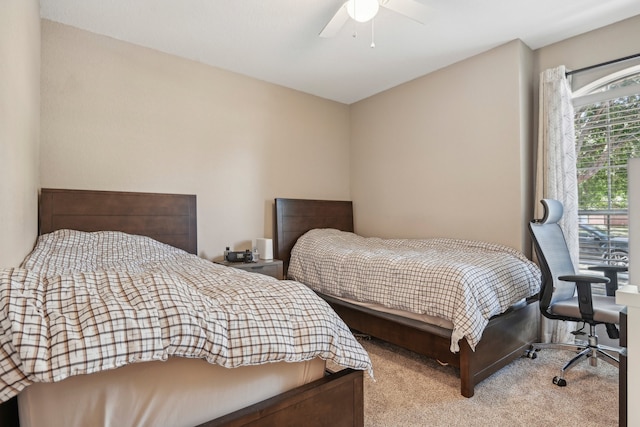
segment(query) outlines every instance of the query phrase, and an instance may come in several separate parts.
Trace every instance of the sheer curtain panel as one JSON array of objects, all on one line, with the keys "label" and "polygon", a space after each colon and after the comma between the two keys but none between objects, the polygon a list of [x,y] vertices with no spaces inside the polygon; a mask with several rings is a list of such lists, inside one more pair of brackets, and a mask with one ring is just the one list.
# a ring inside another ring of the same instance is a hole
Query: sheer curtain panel
[{"label": "sheer curtain panel", "polygon": [[[535,218],[541,218],[543,213],[540,199],[547,198],[559,200],[564,205],[564,213],[560,224],[564,232],[574,265],[578,266],[579,256],[578,219],[578,201],[574,117],[571,89],[566,77],[565,65],[543,71],[540,76],[539,101],[539,123],[535,194]],[[564,341],[575,325],[570,322],[554,321],[542,317],[541,341],[546,342]]]}]

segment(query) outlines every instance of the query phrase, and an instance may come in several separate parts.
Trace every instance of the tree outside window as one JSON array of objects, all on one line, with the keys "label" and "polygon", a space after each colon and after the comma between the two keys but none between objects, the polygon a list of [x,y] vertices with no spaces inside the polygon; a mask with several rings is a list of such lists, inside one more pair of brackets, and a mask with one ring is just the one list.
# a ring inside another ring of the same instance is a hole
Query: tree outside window
[{"label": "tree outside window", "polygon": [[[580,227],[580,261],[583,266],[606,263],[620,265],[628,265],[628,226],[627,163],[629,158],[640,157],[640,71],[632,74],[605,82],[590,90],[583,98],[583,104],[575,107],[575,121]],[[584,99],[594,101],[584,103]]]}]

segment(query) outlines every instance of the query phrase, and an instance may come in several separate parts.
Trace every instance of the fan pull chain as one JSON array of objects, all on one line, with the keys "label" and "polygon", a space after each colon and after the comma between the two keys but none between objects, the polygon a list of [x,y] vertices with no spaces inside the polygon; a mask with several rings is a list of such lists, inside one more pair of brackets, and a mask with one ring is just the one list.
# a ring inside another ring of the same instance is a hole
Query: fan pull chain
[{"label": "fan pull chain", "polygon": [[374,23],[375,19],[372,19],[371,22],[371,43],[370,47],[373,48],[375,48],[375,44],[374,37],[375,36],[374,29]]},{"label": "fan pull chain", "polygon": [[357,24],[355,20],[352,20],[352,28],[353,28],[352,32],[352,36],[354,39],[357,38],[358,34],[357,33]]}]

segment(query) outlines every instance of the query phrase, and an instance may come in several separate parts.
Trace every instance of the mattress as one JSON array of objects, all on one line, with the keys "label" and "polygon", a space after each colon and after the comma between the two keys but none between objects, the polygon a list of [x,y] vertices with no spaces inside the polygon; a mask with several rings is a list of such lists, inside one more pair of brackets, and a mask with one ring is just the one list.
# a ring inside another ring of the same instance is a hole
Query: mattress
[{"label": "mattress", "polygon": [[288,276],[307,285],[316,292],[334,297],[383,306],[387,309],[429,317],[431,322],[445,320],[451,324],[451,352],[459,351],[459,339],[466,339],[472,349],[476,347],[490,318],[505,312],[518,302],[534,295],[539,291],[542,275],[536,265],[515,249],[493,243],[456,239],[384,239],[359,236],[353,233],[330,229],[313,229],[299,238],[292,250]]},{"label": "mattress", "polygon": [[116,232],[86,232],[60,230],[39,237],[36,247],[20,266],[0,270],[0,363],[0,401],[5,401],[17,395],[21,426],[195,426],[323,377],[326,360],[343,367],[372,371],[370,358],[344,323],[326,303],[303,284],[222,266],[145,237]]},{"label": "mattress", "polygon": [[75,427],[98,426],[113,427],[178,426],[194,426],[323,377],[325,362],[318,358],[304,362],[290,363],[282,362],[228,369],[199,359],[170,358],[165,362],[157,361],[131,364],[120,368],[88,375],[73,376],[57,383],[34,383],[21,392],[18,397],[21,427]]},{"label": "mattress", "polygon": [[34,250],[19,267],[0,270],[0,337],[0,401],[8,400],[33,383],[57,383],[74,376],[87,375],[145,362],[165,361],[173,357],[204,360],[211,364],[229,368],[285,362],[295,363],[318,358],[331,361],[340,366],[371,371],[371,363],[367,354],[335,312],[308,287],[293,281],[279,281],[274,278],[219,265],[145,237],[116,232],[85,233],[71,230],[59,230],[40,237]]}]

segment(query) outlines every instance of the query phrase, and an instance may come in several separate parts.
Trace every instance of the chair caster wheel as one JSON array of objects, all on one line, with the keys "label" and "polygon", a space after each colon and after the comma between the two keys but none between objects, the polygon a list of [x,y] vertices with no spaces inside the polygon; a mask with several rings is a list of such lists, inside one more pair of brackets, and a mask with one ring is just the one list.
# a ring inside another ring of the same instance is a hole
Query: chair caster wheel
[{"label": "chair caster wheel", "polygon": [[538,351],[529,349],[530,350],[525,350],[524,358],[525,357],[532,359],[536,359],[537,357],[537,352]]},{"label": "chair caster wheel", "polygon": [[554,384],[560,387],[565,387],[567,384],[566,380],[557,376],[553,378],[553,384]]}]

